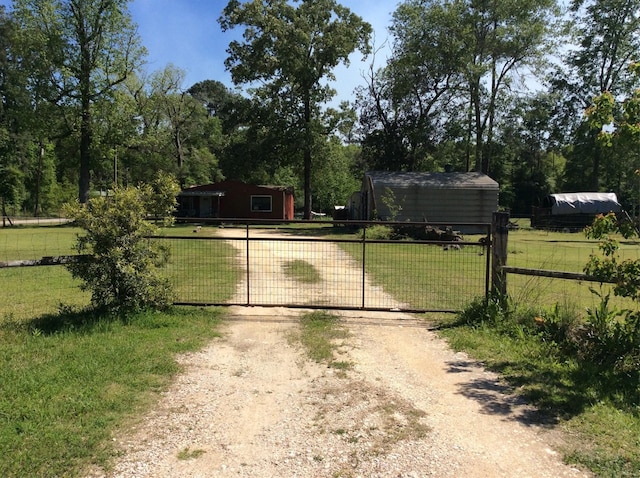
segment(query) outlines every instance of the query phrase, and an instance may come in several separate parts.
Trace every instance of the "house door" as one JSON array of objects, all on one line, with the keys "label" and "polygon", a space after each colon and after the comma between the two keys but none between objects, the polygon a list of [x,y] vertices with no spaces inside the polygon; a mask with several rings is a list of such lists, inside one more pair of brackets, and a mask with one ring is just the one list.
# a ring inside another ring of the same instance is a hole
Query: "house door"
[{"label": "house door", "polygon": [[212,198],[208,196],[205,196],[201,198],[200,205],[200,217],[212,217]]}]

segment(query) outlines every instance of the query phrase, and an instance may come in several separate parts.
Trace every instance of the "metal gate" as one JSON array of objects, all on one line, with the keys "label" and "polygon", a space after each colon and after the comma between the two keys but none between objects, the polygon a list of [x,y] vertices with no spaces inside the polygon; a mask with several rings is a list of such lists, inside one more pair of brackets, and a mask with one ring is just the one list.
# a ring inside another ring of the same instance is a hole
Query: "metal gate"
[{"label": "metal gate", "polygon": [[[172,259],[167,271],[177,294],[176,303],[180,305],[229,305],[428,312],[452,312],[460,310],[474,298],[486,296],[489,288],[490,264],[490,224],[456,225],[438,225],[415,223],[384,223],[389,230],[403,229],[405,235],[392,239],[373,239],[374,226],[380,227],[380,223],[350,223],[345,227],[322,226],[302,227],[300,222],[267,225],[263,223],[208,224],[194,225],[192,235],[163,237],[158,239],[171,242]],[[473,233],[460,237],[450,233],[459,228],[473,229]],[[425,231],[435,232],[436,236],[423,238]],[[407,233],[407,227],[414,228],[417,233]]]}]

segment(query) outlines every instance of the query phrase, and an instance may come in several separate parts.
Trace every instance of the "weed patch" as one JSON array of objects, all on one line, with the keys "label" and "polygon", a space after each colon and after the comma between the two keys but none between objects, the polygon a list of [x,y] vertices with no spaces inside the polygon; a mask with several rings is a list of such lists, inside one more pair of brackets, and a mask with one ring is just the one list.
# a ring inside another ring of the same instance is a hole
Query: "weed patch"
[{"label": "weed patch", "polygon": [[[368,442],[367,453],[375,454],[386,454],[397,443],[422,439],[429,433],[429,427],[422,421],[426,414],[406,400],[377,387],[372,386],[364,381],[353,381],[346,384],[326,388],[323,392],[323,399],[318,404],[319,411],[315,419],[316,426],[320,432],[332,433],[344,441],[355,445],[360,442]],[[354,409],[357,418],[353,419]],[[363,451],[354,451],[355,454]]]},{"label": "weed patch", "polygon": [[200,449],[192,450],[189,448],[185,448],[178,453],[177,458],[180,460],[189,460],[196,459],[205,454],[206,453],[204,450]]},{"label": "weed patch", "polygon": [[302,344],[309,358],[314,361],[322,363],[326,363],[331,367],[345,371],[353,366],[348,362],[335,360],[335,354],[341,345],[335,342],[349,337],[349,332],[341,325],[338,317],[323,311],[318,311],[303,315],[300,319],[300,331],[292,337],[293,340],[298,341]]},{"label": "weed patch", "polygon": [[300,260],[295,260],[293,261],[287,261],[283,266],[285,274],[300,282],[311,284],[316,284],[321,282],[321,276],[317,269],[311,264],[306,261]]}]

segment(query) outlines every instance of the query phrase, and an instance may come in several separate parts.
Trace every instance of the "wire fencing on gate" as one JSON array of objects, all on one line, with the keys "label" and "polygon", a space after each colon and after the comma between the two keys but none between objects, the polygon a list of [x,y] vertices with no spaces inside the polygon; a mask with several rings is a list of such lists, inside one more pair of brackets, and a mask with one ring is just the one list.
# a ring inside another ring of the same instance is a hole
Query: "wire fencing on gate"
[{"label": "wire fencing on gate", "polygon": [[[464,237],[463,241],[413,240],[404,239],[386,240],[374,239],[367,229],[380,223],[356,224],[364,233],[357,234],[351,229],[334,227],[328,222],[323,225],[299,221],[288,224],[260,225],[247,223],[231,227],[227,224],[178,225],[165,231],[166,236],[150,238],[168,243],[171,252],[170,261],[162,271],[172,283],[176,304],[275,306],[315,308],[421,311],[460,311],[470,300],[486,295],[489,285],[489,226],[485,225],[487,232]],[[91,293],[81,291],[79,281],[73,279],[63,264],[72,255],[77,229],[67,226],[9,229],[0,239],[0,321],[9,317],[23,319],[56,312],[63,306],[87,306]],[[427,227],[423,224],[411,224],[417,229]]]},{"label": "wire fencing on gate", "polygon": [[[156,239],[169,242],[173,253],[167,272],[177,293],[177,303],[188,305],[235,305],[349,309],[417,311],[459,311],[473,298],[486,296],[489,285],[489,225],[480,225],[486,231],[468,240],[409,240],[405,237],[392,240],[367,239],[366,227],[380,223],[356,223],[363,231],[358,238],[352,234],[343,234],[328,223],[331,233],[329,238],[325,229],[305,230],[296,229],[298,223],[293,222],[273,228],[250,224],[219,227],[215,225],[194,226],[194,236],[168,236]],[[409,226],[417,230],[434,225],[413,223]],[[404,231],[408,223],[401,223]]]}]

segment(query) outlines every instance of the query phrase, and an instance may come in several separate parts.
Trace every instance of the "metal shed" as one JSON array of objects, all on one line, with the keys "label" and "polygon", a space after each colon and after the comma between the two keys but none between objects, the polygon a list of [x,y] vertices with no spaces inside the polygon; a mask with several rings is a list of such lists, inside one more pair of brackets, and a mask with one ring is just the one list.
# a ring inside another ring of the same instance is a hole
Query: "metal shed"
[{"label": "metal shed", "polygon": [[[425,221],[435,223],[491,223],[493,212],[498,211],[498,201],[499,187],[498,183],[486,175],[476,172],[457,172],[433,173],[427,172],[394,172],[372,171],[365,174],[362,185],[360,211],[363,219],[373,219],[405,221]],[[393,209],[397,209],[395,216],[389,208],[388,196],[394,197]]]}]

